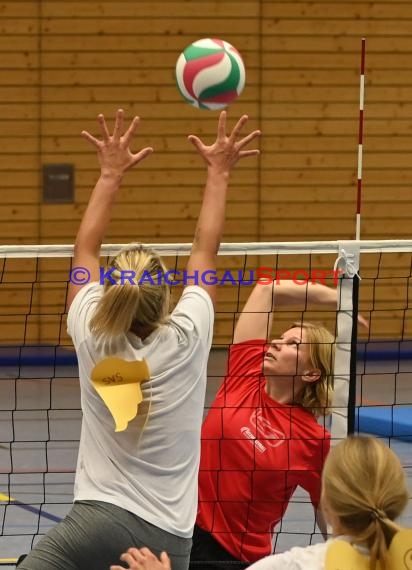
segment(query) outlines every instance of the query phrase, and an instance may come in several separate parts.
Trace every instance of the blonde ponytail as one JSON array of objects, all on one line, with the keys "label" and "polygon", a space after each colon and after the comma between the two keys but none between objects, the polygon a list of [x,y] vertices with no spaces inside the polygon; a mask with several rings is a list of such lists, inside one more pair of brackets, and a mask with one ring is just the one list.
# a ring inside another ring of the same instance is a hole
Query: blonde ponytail
[{"label": "blonde ponytail", "polygon": [[382,570],[397,570],[392,568],[390,559],[388,555],[388,549],[394,536],[401,528],[390,520],[384,511],[372,510],[371,514],[372,522],[371,526],[372,526],[370,537],[366,543],[369,544],[370,551],[371,569],[375,570],[378,562],[379,561]]},{"label": "blonde ponytail", "polygon": [[140,247],[123,250],[109,263],[110,277],[106,279],[104,286],[104,292],[98,304],[95,312],[90,322],[90,330],[96,337],[108,340],[131,331],[138,334],[152,330],[166,322],[169,311],[170,295],[169,288],[165,281],[164,276],[166,269],[158,255],[150,250],[146,250]]},{"label": "blonde ponytail", "polygon": [[370,570],[376,570],[379,561],[381,570],[392,570],[388,554],[388,549],[393,536],[401,528],[393,522],[402,512],[408,503],[409,497],[404,470],[398,458],[392,450],[374,437],[359,436],[347,438],[332,449],[325,463],[323,474],[323,497],[328,509],[338,520],[345,533],[350,535],[354,543],[367,546],[370,553]]}]

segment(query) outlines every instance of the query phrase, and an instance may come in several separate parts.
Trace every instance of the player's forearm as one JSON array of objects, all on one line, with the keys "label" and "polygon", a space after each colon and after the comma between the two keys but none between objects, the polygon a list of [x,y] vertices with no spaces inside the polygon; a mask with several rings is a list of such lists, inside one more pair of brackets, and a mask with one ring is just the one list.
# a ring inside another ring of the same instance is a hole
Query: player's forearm
[{"label": "player's forearm", "polygon": [[271,289],[273,294],[272,303],[272,309],[282,305],[307,304],[314,304],[327,306],[332,308],[336,308],[337,300],[337,290],[318,283],[298,284],[290,280],[281,280],[279,281],[274,281]]},{"label": "player's forearm", "polygon": [[116,196],[121,184],[122,178],[121,173],[102,173],[99,178],[92,193],[77,234],[75,243],[75,247],[94,254],[98,254],[110,222],[112,211]]},{"label": "player's forearm", "polygon": [[213,256],[217,254],[220,244],[224,227],[229,177],[229,173],[209,166],[202,204],[196,227],[192,250],[192,252],[206,252]]}]

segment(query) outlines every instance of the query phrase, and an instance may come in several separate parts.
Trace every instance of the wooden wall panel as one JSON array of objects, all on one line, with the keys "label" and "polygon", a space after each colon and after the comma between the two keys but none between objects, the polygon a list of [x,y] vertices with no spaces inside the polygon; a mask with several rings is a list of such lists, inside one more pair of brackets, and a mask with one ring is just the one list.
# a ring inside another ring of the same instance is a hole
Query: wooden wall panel
[{"label": "wooden wall panel", "polygon": [[[360,44],[362,35],[367,37],[363,181],[363,205],[361,235],[364,239],[410,239],[409,213],[411,209],[412,156],[412,5],[408,1],[318,0],[309,3],[298,0],[160,0],[107,0],[84,2],[38,0],[0,2],[0,171],[2,194],[0,237],[2,243],[72,243],[98,171],[95,153],[79,135],[83,128],[97,133],[96,115],[101,111],[111,120],[117,107],[122,106],[128,118],[137,113],[143,118],[135,145],[153,145],[157,153],[127,176],[106,241],[110,242],[136,240],[155,242],[190,241],[199,207],[205,174],[203,165],[185,138],[193,132],[213,141],[217,113],[195,110],[182,101],[174,83],[174,64],[184,46],[201,37],[221,37],[233,43],[243,55],[247,71],[246,87],[240,99],[228,109],[231,121],[244,112],[250,114],[250,128],[262,128],[261,157],[239,165],[232,178],[224,241],[292,241],[352,239],[355,233]],[[41,203],[43,163],[73,162],[75,169],[75,204],[47,205]],[[404,318],[375,313],[371,327],[371,336],[384,337],[402,334]],[[56,321],[30,319],[30,339],[47,340],[63,328],[60,306]],[[391,311],[395,302],[403,302],[405,287],[383,284],[381,296]],[[216,336],[221,343],[230,340],[233,317],[218,317]],[[373,298],[373,283],[365,279],[361,286],[361,301],[369,312]],[[393,256],[387,267],[388,275],[395,275],[403,257]],[[378,260],[367,257],[362,270],[373,277]],[[41,307],[55,297],[40,290],[35,302]],[[229,293],[223,287],[221,307],[227,307]],[[0,292],[0,307],[7,307],[10,298]],[[9,330],[21,331],[21,324],[15,322]],[[16,303],[27,308],[16,290]],[[409,276],[407,264],[399,270]]]},{"label": "wooden wall panel", "polygon": [[38,174],[40,142],[39,73],[39,15],[38,2],[2,2],[0,6],[0,128],[0,173],[2,202],[0,232],[0,243],[7,244],[36,243],[39,239],[39,178]]}]

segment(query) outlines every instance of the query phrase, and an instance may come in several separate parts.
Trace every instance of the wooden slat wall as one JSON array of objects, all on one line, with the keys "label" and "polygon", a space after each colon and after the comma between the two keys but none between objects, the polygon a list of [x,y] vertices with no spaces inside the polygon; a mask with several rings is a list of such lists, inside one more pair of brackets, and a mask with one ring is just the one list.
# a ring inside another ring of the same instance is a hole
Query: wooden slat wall
[{"label": "wooden slat wall", "polygon": [[[234,172],[224,241],[264,241],[353,239],[355,230],[360,47],[363,34],[367,39],[363,185],[362,239],[401,239],[410,237],[412,162],[412,80],[412,4],[408,1],[325,1],[205,0],[168,1],[103,0],[94,2],[11,0],[0,3],[0,173],[2,185],[0,241],[7,244],[72,242],[98,172],[95,153],[80,136],[81,129],[96,131],[96,115],[100,112],[111,118],[118,106],[124,107],[127,118],[139,113],[142,121],[137,144],[155,146],[156,154],[127,176],[106,241],[110,242],[144,241],[157,242],[190,242],[199,208],[205,168],[185,138],[192,131],[212,141],[218,113],[196,110],[182,101],[174,82],[174,67],[178,54],[189,43],[201,37],[221,37],[234,44],[243,55],[247,71],[246,87],[240,99],[229,108],[230,120],[248,112],[251,128],[262,128],[261,158],[242,162]],[[75,163],[75,204],[51,205],[41,204],[42,164],[66,162]],[[370,335],[385,338],[406,334],[404,315],[400,321],[392,300],[403,302],[404,288],[382,283],[382,301],[395,312],[385,318],[377,314]],[[28,341],[49,342],[55,334],[55,326],[33,316]],[[231,317],[219,317],[216,328],[217,342],[228,342],[231,334]],[[362,284],[363,309],[368,312],[373,295],[372,282]],[[51,312],[50,293],[39,293],[36,303]],[[1,341],[20,342],[10,328]],[[387,271],[395,273],[400,259],[394,255]],[[226,310],[230,295],[225,287],[220,308]],[[61,315],[62,290],[56,299],[56,312]],[[64,272],[56,261],[56,273],[64,280]],[[0,295],[2,314],[8,297]],[[365,271],[374,271],[373,261],[366,263]]]}]

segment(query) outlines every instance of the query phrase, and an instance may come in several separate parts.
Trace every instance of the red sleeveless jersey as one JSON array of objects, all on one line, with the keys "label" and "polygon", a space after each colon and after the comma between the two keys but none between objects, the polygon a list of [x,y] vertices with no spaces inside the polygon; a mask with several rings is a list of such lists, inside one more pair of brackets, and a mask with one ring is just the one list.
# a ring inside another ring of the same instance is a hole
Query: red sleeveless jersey
[{"label": "red sleeveless jersey", "polygon": [[289,501],[296,487],[300,486],[308,492],[314,506],[318,506],[321,489],[321,471],[330,446],[330,433],[318,423],[313,415],[302,407],[280,404],[266,394],[262,366],[267,343],[263,340],[254,340],[233,345],[230,350],[227,373],[203,425],[200,469],[199,476],[199,504],[196,524],[213,535],[220,544],[238,560],[253,562],[270,554],[273,529],[285,513]]}]

